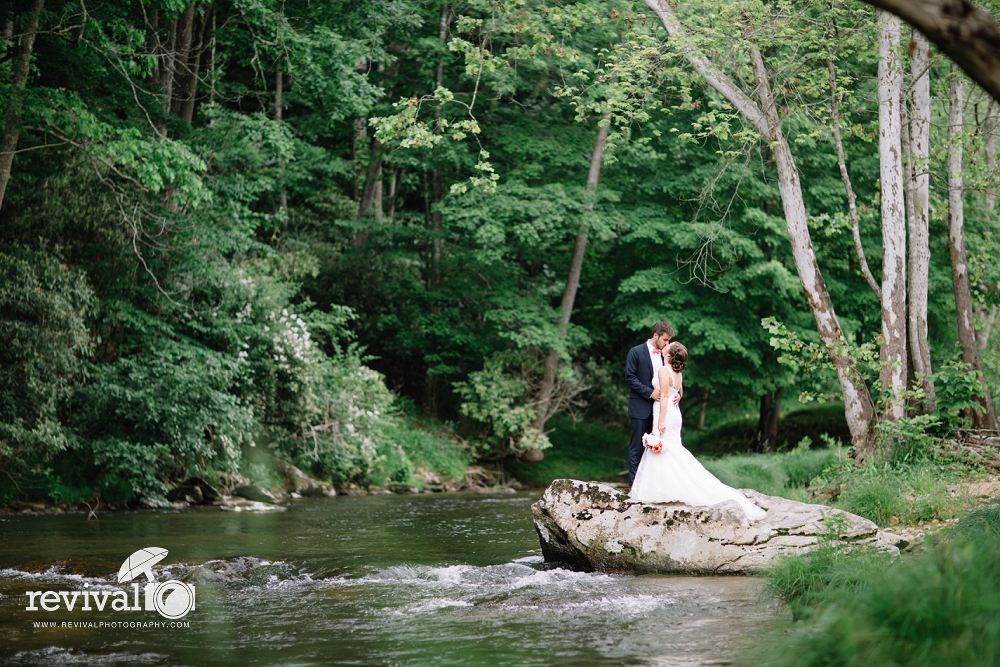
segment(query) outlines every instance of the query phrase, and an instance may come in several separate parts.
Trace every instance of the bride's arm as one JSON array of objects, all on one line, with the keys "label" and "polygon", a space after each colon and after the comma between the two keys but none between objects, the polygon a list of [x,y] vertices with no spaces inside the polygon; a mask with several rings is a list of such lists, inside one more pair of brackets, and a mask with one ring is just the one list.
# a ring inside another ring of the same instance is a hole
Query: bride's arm
[{"label": "bride's arm", "polygon": [[[664,393],[660,401],[658,422],[660,433],[664,433],[666,426],[666,414],[668,402]],[[658,369],[658,374],[659,384],[662,390],[671,385],[670,373],[665,366]]]}]

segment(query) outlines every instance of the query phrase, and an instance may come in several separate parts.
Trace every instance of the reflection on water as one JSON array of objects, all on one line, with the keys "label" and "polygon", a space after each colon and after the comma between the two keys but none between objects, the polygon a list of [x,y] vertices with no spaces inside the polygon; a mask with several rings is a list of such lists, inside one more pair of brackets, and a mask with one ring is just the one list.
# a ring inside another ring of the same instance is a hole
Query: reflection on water
[{"label": "reflection on water", "polygon": [[[749,643],[750,635],[772,612],[753,603],[752,579],[731,577],[628,576],[578,573],[543,565],[528,509],[536,495],[494,496],[456,494],[303,500],[282,514],[247,515],[205,510],[108,514],[88,523],[82,515],[46,516],[5,515],[0,523],[0,663],[18,665],[220,665],[246,667],[273,665],[568,665],[725,665]],[[146,546],[166,547],[171,555],[155,570],[158,580],[179,579],[197,586],[197,608],[186,616],[189,628],[120,629],[116,628],[33,627],[33,621],[162,621],[155,612],[25,612],[27,590],[110,590],[120,564],[131,552]]]}]

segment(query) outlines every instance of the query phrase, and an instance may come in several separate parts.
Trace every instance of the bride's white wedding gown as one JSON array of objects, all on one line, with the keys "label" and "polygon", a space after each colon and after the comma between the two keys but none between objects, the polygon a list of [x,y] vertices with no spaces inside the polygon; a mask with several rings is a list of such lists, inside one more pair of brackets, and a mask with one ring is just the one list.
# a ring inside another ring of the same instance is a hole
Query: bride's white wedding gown
[{"label": "bride's white wedding gown", "polygon": [[[643,455],[629,495],[631,499],[643,502],[677,502],[692,506],[710,506],[729,500],[735,500],[743,509],[750,522],[764,518],[766,512],[747,498],[739,491],[724,484],[713,475],[683,446],[681,438],[682,416],[678,407],[674,405],[673,398],[677,391],[674,387],[668,387],[664,399],[668,402],[665,417],[665,431],[660,435],[658,428],[660,404],[657,400],[653,407],[653,432],[645,437],[647,442],[655,443],[658,438],[662,445],[661,453],[655,453],[647,447]],[[653,386],[659,389],[659,377],[653,377]]]}]

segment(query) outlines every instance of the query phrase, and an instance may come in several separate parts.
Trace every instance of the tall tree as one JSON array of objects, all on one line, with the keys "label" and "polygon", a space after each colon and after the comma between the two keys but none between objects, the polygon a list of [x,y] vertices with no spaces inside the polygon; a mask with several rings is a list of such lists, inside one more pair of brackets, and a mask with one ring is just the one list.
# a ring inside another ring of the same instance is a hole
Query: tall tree
[{"label": "tall tree", "polygon": [[[431,234],[430,270],[428,274],[428,285],[432,290],[441,284],[441,265],[444,255],[444,240],[442,232],[442,214],[439,208],[443,197],[443,177],[439,146],[435,145],[432,152],[433,165],[430,178],[431,184],[429,206]],[[441,88],[443,84],[445,59],[444,52],[446,48],[452,8],[446,1],[441,7],[438,28],[438,41],[442,52],[438,58],[435,71],[434,83],[435,91]],[[439,412],[439,396],[443,383],[443,376],[429,372],[426,377],[426,401],[430,415],[437,418]],[[440,106],[435,109],[433,132],[440,137],[442,130],[442,110]],[[440,304],[434,303],[431,310],[436,314],[440,314],[441,309]]]},{"label": "tall tree", "polygon": [[902,73],[898,59],[900,32],[899,19],[887,12],[878,11],[879,37],[878,94],[882,234],[883,250],[881,316],[883,339],[880,352],[882,388],[892,393],[883,416],[887,419],[899,419],[905,415],[903,393],[906,387],[907,367],[906,258],[906,226],[902,161],[901,118],[900,107],[902,87]]},{"label": "tall tree", "polygon": [[910,204],[908,208],[908,278],[907,289],[910,360],[915,374],[922,377],[926,410],[933,411],[936,405],[928,336],[928,301],[930,258],[929,241],[929,190],[930,178],[927,165],[930,153],[930,131],[931,107],[928,41],[915,29],[910,43],[912,103],[910,115],[909,154],[910,171],[908,175]]},{"label": "tall tree", "polygon": [[174,80],[171,86],[172,98],[170,102],[170,111],[175,115],[181,116],[187,90],[187,80],[191,73],[190,63],[195,27],[195,5],[192,1],[186,5],[178,20],[176,50],[173,60]]},{"label": "tall tree", "polygon": [[[965,238],[964,217],[964,193],[963,164],[964,116],[963,112],[964,88],[962,79],[953,67],[949,103],[948,189],[949,229],[949,249],[951,257],[953,285],[957,316],[959,341],[962,351],[962,360],[972,370],[981,374],[981,366],[976,336]],[[982,410],[972,412],[972,421],[975,428],[996,430],[997,420],[987,388],[981,383],[981,393],[975,398]]]},{"label": "tall tree", "polygon": [[778,173],[778,185],[784,211],[788,236],[800,281],[811,309],[820,339],[826,347],[837,374],[845,404],[845,413],[856,454],[863,458],[871,449],[870,429],[873,416],[873,408],[868,389],[845,353],[847,343],[840,326],[825,282],[817,262],[808,226],[808,220],[798,171],[780,122],[761,53],[753,48],[750,53],[759,106],[725,74],[693,43],[667,0],[646,0],[646,4],[657,14],[671,37],[679,42],[679,51],[708,84],[724,96],[770,145]]},{"label": "tall tree", "polygon": [[38,31],[40,14],[44,6],[44,0],[35,0],[31,10],[31,15],[25,32],[21,37],[17,51],[11,96],[8,105],[4,133],[0,143],[0,209],[2,209],[6,191],[11,175],[14,154],[17,148],[20,129],[20,115],[24,91],[27,81],[35,39]]},{"label": "tall tree", "polygon": [[[997,101],[991,100],[987,110],[985,126],[985,136],[984,145],[986,162],[987,168],[990,174],[995,174],[997,169],[996,143],[997,123]],[[997,193],[997,189],[993,180],[985,190],[985,204],[988,210],[992,210],[995,208]]]},{"label": "tall tree", "polygon": [[[572,315],[574,303],[579,286],[582,267],[588,240],[588,221],[585,219],[580,222],[575,240],[566,282],[560,306],[560,315],[557,322],[564,337]],[[590,163],[583,204],[585,210],[592,211],[600,177],[601,165],[607,140],[611,114],[605,113],[601,118]],[[546,423],[553,413],[551,409],[552,397],[561,352],[557,349],[552,349],[546,359],[543,378],[538,400],[538,417],[534,426],[543,432]]]}]

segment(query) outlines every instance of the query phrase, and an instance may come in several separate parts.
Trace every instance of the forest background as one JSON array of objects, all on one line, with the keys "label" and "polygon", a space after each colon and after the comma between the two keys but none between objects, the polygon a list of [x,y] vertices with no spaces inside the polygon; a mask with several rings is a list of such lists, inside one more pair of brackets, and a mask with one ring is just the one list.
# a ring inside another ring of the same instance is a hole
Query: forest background
[{"label": "forest background", "polygon": [[[570,417],[603,429],[600,445],[624,450],[627,397],[621,371],[625,354],[659,320],[669,320],[691,352],[683,404],[690,439],[708,450],[765,451],[797,446],[806,433],[851,445],[857,462],[909,455],[961,427],[995,427],[992,399],[1000,392],[1000,350],[994,332],[998,287],[994,102],[906,25],[894,24],[859,2],[636,2],[625,0],[421,0],[61,2],[7,0],[0,5],[0,106],[6,110],[0,185],[0,499],[162,505],[170,487],[192,475],[224,480],[236,472],[265,484],[278,457],[340,487],[422,483],[465,477],[467,462],[512,464],[523,477],[544,455],[580,445]],[[834,407],[800,414],[796,434],[781,433],[779,417],[817,399]],[[896,175],[887,174],[885,127],[895,98]],[[821,271],[822,296],[807,278],[809,261]],[[794,213],[789,154],[802,215]]]}]

